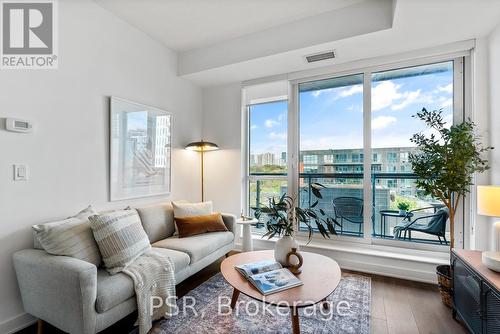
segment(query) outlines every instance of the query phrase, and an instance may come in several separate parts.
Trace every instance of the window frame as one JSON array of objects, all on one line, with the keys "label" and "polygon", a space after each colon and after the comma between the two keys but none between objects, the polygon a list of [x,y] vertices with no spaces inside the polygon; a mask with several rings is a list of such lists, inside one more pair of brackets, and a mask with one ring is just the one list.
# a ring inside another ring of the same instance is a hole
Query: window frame
[{"label": "window frame", "polygon": [[[288,106],[288,99],[278,95],[276,98],[267,98],[265,100],[261,100],[257,103],[249,104],[244,105],[245,112],[244,119],[245,129],[244,133],[245,139],[245,146],[246,148],[243,153],[244,155],[244,171],[243,186],[244,196],[243,194],[244,202],[241,208],[244,208],[243,212],[247,215],[249,215],[251,210],[250,207],[250,183],[260,180],[264,181],[267,180],[288,180],[289,171],[288,166],[288,155],[289,151],[288,144],[289,131],[287,131],[287,173],[250,173],[250,158],[251,154],[250,145],[251,141],[250,128],[251,127],[250,120],[251,106],[273,103],[280,102],[287,102]],[[287,118],[289,115],[289,110],[287,110]]]},{"label": "window frame", "polygon": [[[448,61],[453,61],[453,82],[454,86],[453,97],[453,116],[454,122],[459,122],[472,117],[472,107],[468,100],[471,98],[471,84],[466,82],[472,77],[471,50],[463,51],[400,60],[374,65],[364,66],[337,71],[329,67],[317,74],[313,75],[298,73],[289,81],[288,100],[288,123],[287,168],[288,194],[294,197],[298,196],[300,147],[299,108],[298,102],[299,90],[299,84],[314,81],[359,74],[363,74],[363,156],[372,158],[370,159],[363,158],[363,182],[365,207],[372,206],[372,194],[371,179],[373,154],[371,144],[372,135],[371,128],[371,103],[372,73],[419,66]],[[364,215],[363,237],[339,236],[332,236],[332,240],[340,240],[365,244],[384,245],[412,249],[448,252],[448,247],[430,244],[413,243],[395,240],[386,240],[372,237],[372,229],[371,210],[365,210]],[[471,215],[466,214],[470,209],[471,205],[470,200],[464,200],[461,211],[457,213],[457,221],[464,222],[455,226],[455,238],[457,247],[461,247],[465,244],[464,231],[470,225]],[[249,106],[246,106],[246,123],[243,130],[246,134],[247,141],[243,145],[247,161],[244,182],[244,192],[248,197],[249,173],[248,163],[249,155]],[[298,240],[307,240],[307,234],[300,231],[296,228]],[[322,240],[321,235],[313,234],[313,239]],[[247,196],[244,207],[249,208],[249,201]],[[270,99],[270,102],[285,101],[281,98],[276,100]],[[378,153],[377,160],[381,158]]]}]

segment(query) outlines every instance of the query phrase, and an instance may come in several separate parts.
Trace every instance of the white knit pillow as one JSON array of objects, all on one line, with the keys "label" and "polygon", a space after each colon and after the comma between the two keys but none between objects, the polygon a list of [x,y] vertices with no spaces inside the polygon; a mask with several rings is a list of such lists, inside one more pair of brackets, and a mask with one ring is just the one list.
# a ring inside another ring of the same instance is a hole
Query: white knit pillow
[{"label": "white knit pillow", "polygon": [[91,229],[88,217],[97,214],[90,205],[87,208],[81,211],[76,215],[63,220],[42,224],[32,226],[36,240],[40,243],[44,250],[50,254],[72,257],[89,262],[97,266],[101,263],[101,257]]},{"label": "white knit pillow", "polygon": [[[178,201],[176,202],[172,202],[173,209],[174,213],[174,221],[175,223],[175,218],[191,217],[194,216],[208,215],[213,213],[213,205],[212,201],[202,202],[198,203],[194,203],[182,202]],[[178,229],[176,224],[174,223],[175,231],[174,235],[178,235]]]},{"label": "white knit pillow", "polygon": [[96,241],[98,245],[106,268],[111,274],[115,274],[121,271],[128,265],[151,248],[149,239],[144,230],[139,215],[135,209],[129,210],[121,210],[89,217],[91,227]]}]

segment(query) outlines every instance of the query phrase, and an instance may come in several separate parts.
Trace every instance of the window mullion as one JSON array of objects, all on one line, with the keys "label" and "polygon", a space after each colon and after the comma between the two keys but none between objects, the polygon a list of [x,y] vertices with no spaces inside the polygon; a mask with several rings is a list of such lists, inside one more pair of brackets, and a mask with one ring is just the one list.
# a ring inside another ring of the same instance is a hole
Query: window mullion
[{"label": "window mullion", "polygon": [[371,72],[369,71],[364,72],[363,85],[363,145],[364,159],[363,163],[364,169],[363,176],[364,212],[363,210],[364,228],[364,240],[371,243],[372,231],[372,195],[371,180],[371,85],[372,87],[371,78]]},{"label": "window mullion", "polygon": [[[299,191],[299,173],[298,169],[299,163],[299,130],[298,92],[298,85],[288,82],[288,119],[287,166],[288,173],[287,182],[288,194],[298,201]],[[298,232],[298,225],[293,228]]]}]

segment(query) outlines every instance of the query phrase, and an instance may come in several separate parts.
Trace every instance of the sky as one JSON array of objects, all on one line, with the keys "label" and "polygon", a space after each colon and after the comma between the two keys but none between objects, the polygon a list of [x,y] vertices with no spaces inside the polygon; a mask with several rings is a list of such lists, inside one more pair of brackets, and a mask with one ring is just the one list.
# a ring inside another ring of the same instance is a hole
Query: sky
[{"label": "sky", "polygon": [[[413,146],[408,139],[416,132],[428,132],[421,120],[410,117],[424,107],[430,110],[443,108],[444,119],[451,124],[452,116],[453,86],[453,68],[449,66],[449,71],[402,78],[386,76],[386,80],[372,83],[372,148]],[[300,133],[300,150],[363,148],[363,86],[355,85],[302,92],[299,93]],[[251,155],[269,152],[278,154],[286,150],[287,116],[287,105],[285,101],[250,106],[250,144]],[[425,71],[425,65],[418,68]]]}]

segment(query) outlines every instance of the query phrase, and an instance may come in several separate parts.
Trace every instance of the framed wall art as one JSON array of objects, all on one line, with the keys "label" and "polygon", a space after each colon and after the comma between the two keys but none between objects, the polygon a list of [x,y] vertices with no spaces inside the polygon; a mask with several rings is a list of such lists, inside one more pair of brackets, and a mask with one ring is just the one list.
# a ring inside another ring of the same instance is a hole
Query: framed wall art
[{"label": "framed wall art", "polygon": [[172,115],[164,110],[111,96],[110,107],[110,201],[150,196],[169,194],[171,189],[171,135]]}]

